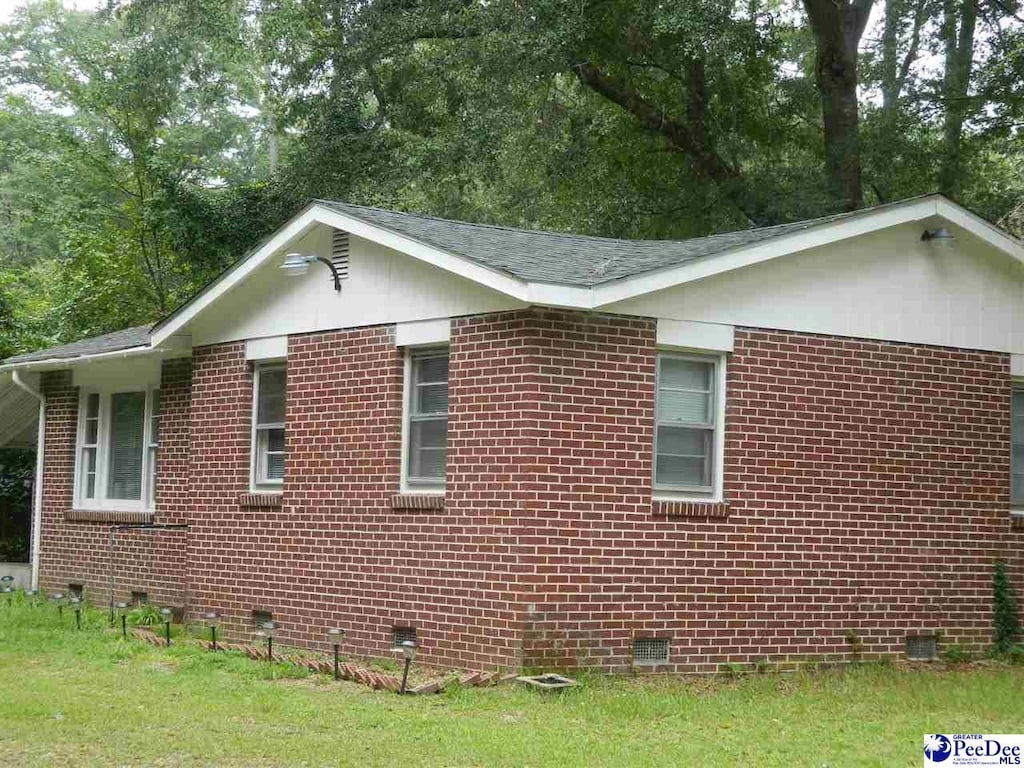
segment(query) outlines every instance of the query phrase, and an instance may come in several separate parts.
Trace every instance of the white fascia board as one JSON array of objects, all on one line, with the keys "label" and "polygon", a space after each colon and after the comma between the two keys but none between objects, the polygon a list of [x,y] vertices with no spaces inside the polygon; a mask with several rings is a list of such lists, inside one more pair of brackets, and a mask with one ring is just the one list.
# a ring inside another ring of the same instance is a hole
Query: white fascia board
[{"label": "white fascia board", "polygon": [[228,272],[174,315],[165,323],[154,328],[151,338],[151,346],[158,347],[169,337],[176,334],[200,313],[243,281],[269,258],[293,240],[303,235],[319,223],[318,211],[324,210],[315,205],[308,208],[276,233],[262,246]]},{"label": "white fascia board", "polygon": [[974,235],[995,248],[1010,255],[1018,261],[1024,263],[1024,243],[1002,231],[990,223],[966,209],[943,198],[938,198],[936,205],[936,215],[949,221]]},{"label": "white fascia board", "polygon": [[745,246],[678,266],[595,287],[593,304],[595,308],[632,298],[813,248],[827,245],[904,223],[925,219],[936,214],[936,198],[924,198],[905,205],[889,208],[769,240],[761,244]]}]

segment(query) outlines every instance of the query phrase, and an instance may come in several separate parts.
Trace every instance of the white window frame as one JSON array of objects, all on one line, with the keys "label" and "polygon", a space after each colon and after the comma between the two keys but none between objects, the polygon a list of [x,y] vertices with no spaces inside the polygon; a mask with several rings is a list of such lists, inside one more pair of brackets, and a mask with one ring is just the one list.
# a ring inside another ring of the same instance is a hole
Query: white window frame
[{"label": "white window frame", "polygon": [[[155,508],[154,498],[155,472],[151,464],[156,462],[156,452],[151,450],[154,394],[160,388],[134,387],[118,387],[102,388],[90,387],[80,389],[79,397],[74,482],[73,506],[76,510],[128,512],[152,512]],[[111,401],[112,395],[145,392],[144,427],[141,487],[140,500],[107,499],[106,495],[109,472],[109,448]],[[96,450],[96,498],[85,498],[83,494],[85,431],[87,400],[90,395],[99,395],[98,424]]]},{"label": "white window frame", "polygon": [[[412,407],[413,361],[418,358],[447,355],[450,365],[450,348],[446,345],[432,345],[428,346],[406,348],[404,364],[403,402],[401,446],[401,467],[400,490],[404,493],[413,493],[439,495],[445,494],[445,479],[438,483],[415,479],[410,479],[408,471],[410,460],[410,446]],[[448,445],[446,441],[446,460],[448,453]],[[449,370],[449,387],[450,385],[450,368]]]},{"label": "white window frame", "polygon": [[[727,398],[726,381],[727,355],[721,352],[710,352],[702,350],[683,350],[657,349],[655,376],[651,477],[653,498],[657,500],[686,500],[722,502],[724,494],[724,447],[725,407]],[[664,357],[713,364],[712,378],[715,384],[711,408],[714,419],[712,426],[712,451],[711,484],[707,486],[688,486],[661,484],[657,483],[658,427],[658,401],[660,390],[660,360]]]},{"label": "white window frame", "polygon": [[[286,422],[265,424],[258,424],[259,385],[262,373],[269,370],[282,370],[286,372],[285,380],[286,416],[287,414],[287,360],[275,360],[273,361],[261,361],[253,366],[252,404],[251,411],[250,477],[250,488],[251,492],[279,493],[283,491],[284,478],[279,479],[267,478],[262,474],[265,467],[265,463],[260,442],[260,431],[275,429],[286,429]],[[285,436],[285,457],[287,454],[287,430]]]},{"label": "white window frame", "polygon": [[1010,406],[1011,434],[1011,441],[1010,446],[1011,450],[1009,470],[1010,478],[1010,513],[1014,516],[1024,516],[1024,499],[1014,500],[1013,495],[1013,459],[1012,455],[1013,447],[1012,425],[1013,419],[1013,396],[1015,393],[1024,392],[1024,379],[1016,378],[1011,381],[1011,399]]}]

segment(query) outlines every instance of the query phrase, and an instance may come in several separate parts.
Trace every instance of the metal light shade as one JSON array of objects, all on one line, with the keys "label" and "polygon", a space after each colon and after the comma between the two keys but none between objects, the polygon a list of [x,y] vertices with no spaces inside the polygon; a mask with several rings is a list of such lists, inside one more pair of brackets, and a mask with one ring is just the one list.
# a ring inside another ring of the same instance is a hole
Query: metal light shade
[{"label": "metal light shade", "polygon": [[165,622],[171,622],[172,617],[173,613],[172,609],[168,608],[163,608],[159,611]]},{"label": "metal light shade", "polygon": [[346,630],[342,628],[331,628],[327,630],[327,641],[331,644],[340,644],[346,634]]},{"label": "metal light shade", "polygon": [[277,629],[277,624],[274,622],[267,622],[260,625],[260,629],[256,633],[257,636],[269,638],[273,638],[275,630]]},{"label": "metal light shade", "polygon": [[24,595],[27,597],[34,597],[38,594],[38,590],[32,589],[28,589],[24,591]]},{"label": "metal light shade", "polygon": [[8,594],[9,593],[13,593],[13,588],[5,585],[1,588],[0,589],[0,593]]},{"label": "metal light shade", "polygon": [[400,643],[401,650],[405,659],[411,660],[415,658],[417,651],[417,644],[413,641],[407,640]]},{"label": "metal light shade", "polygon": [[72,596],[68,601],[71,606],[76,607],[80,606],[82,602],[80,598]]},{"label": "metal light shade", "polygon": [[56,602],[63,601],[64,597],[64,593],[60,592],[55,593],[51,594],[50,599]]},{"label": "metal light shade", "polygon": [[210,611],[203,614],[203,619],[208,627],[216,627],[219,622],[220,614],[215,611]]},{"label": "metal light shade", "polygon": [[280,267],[287,276],[300,276],[307,273],[310,263],[316,258],[295,252],[286,255]]},{"label": "metal light shade", "polygon": [[934,230],[925,230],[921,237],[922,241],[928,242],[934,248],[939,248],[944,249],[952,247],[956,240],[955,236],[945,227],[940,227]]},{"label": "metal light shade", "polygon": [[128,604],[125,602],[119,602],[114,605],[120,612],[125,612],[128,608]]}]

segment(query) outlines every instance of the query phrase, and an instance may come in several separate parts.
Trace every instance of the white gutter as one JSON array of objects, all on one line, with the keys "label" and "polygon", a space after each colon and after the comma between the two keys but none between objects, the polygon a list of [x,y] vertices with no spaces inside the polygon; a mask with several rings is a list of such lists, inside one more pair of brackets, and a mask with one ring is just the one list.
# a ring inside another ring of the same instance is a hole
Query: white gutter
[{"label": "white gutter", "polygon": [[0,365],[0,373],[21,371],[65,369],[72,366],[90,363],[96,361],[114,360],[126,358],[144,356],[152,354],[164,354],[169,350],[146,347],[134,347],[123,350],[64,358],[53,358]]},{"label": "white gutter", "polygon": [[31,589],[39,589],[39,560],[41,541],[42,506],[43,490],[43,475],[45,452],[45,398],[42,393],[32,387],[21,379],[21,371],[15,368],[12,372],[12,380],[14,384],[38,400],[39,404],[37,443],[36,468],[32,517],[32,536],[30,557],[31,561]]}]

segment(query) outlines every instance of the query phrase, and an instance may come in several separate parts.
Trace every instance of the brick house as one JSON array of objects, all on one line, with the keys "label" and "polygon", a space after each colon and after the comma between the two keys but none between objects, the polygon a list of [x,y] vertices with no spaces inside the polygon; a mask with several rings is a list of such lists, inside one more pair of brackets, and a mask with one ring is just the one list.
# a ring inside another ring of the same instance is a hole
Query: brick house
[{"label": "brick house", "polygon": [[933,653],[932,642],[981,650],[991,641],[991,572],[997,559],[1008,563],[1019,594],[1024,587],[1024,463],[1024,390],[1016,395],[1015,376],[1024,377],[1024,245],[943,197],[931,196],[819,220],[676,242],[608,240],[461,223],[324,201],[315,202],[176,313],[157,324],[5,360],[0,386],[17,389],[4,431],[25,435],[39,396],[40,466],[33,545],[33,575],[42,589],[81,587],[95,604],[138,598],[182,608],[189,619],[217,609],[230,633],[243,636],[270,613],[286,643],[322,648],[326,627],[344,626],[348,653],[387,656],[396,639],[415,633],[425,661],[475,668],[575,667],[709,673],[724,663],[833,661]]}]

